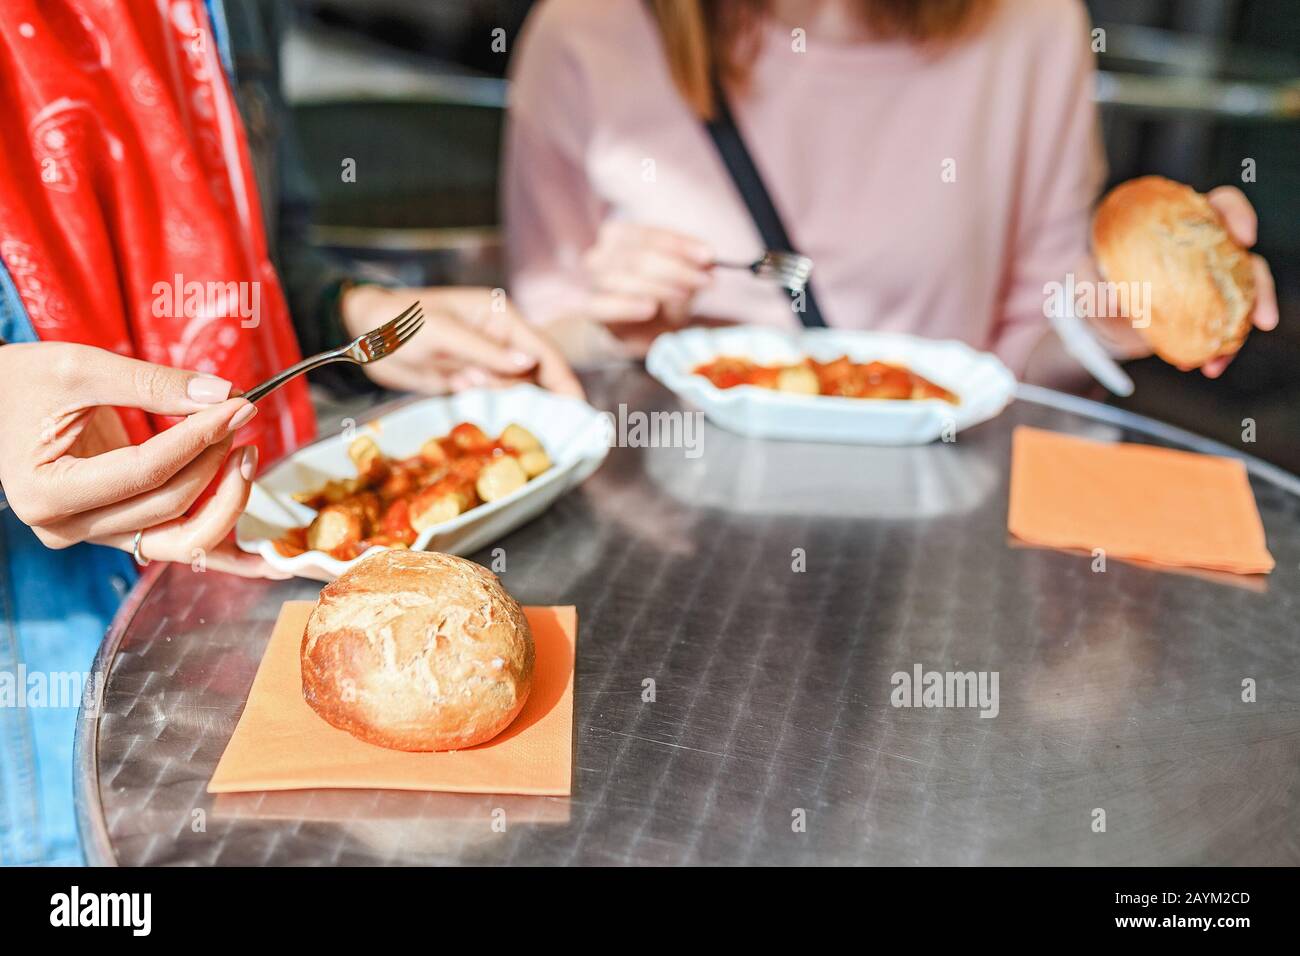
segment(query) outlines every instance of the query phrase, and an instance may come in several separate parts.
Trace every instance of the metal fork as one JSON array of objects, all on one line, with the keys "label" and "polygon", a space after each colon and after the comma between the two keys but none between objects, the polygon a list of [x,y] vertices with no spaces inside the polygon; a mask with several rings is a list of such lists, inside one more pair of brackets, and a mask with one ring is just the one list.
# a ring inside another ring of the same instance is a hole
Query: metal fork
[{"label": "metal fork", "polygon": [[243,396],[250,402],[258,401],[299,375],[329,363],[345,361],[360,365],[380,360],[398,349],[421,329],[424,322],[421,306],[418,301],[396,317],[383,325],[358,337],[347,345],[306,358],[251,390]]},{"label": "metal fork", "polygon": [[718,267],[748,270],[762,280],[774,281],[794,293],[802,292],[809,279],[814,264],[810,258],[796,253],[772,251],[768,250],[754,263],[742,263],[717,261],[713,264]]}]

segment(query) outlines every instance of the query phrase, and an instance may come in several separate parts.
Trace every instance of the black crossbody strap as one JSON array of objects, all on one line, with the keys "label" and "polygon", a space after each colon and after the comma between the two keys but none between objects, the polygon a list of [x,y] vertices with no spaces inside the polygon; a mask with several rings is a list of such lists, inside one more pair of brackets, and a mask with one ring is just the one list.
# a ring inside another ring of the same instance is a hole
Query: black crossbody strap
[{"label": "black crossbody strap", "polygon": [[[795,253],[786,230],[735,122],[721,87],[715,85],[716,118],[705,123],[705,127],[742,198],[767,250]],[[826,327],[811,285],[807,284],[802,294],[803,310],[799,309],[798,294],[786,290],[790,296],[792,310],[805,327]]]}]

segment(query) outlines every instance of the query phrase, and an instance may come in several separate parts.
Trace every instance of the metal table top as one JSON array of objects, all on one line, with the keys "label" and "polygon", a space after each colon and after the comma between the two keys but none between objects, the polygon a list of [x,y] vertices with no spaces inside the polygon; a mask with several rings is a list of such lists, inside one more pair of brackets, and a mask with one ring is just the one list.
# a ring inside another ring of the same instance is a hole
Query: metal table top
[{"label": "metal table top", "polygon": [[[1297,864],[1300,849],[1300,481],[1251,459],[1252,482],[1278,569],[1269,577],[1247,579],[1153,570],[1114,559],[1098,574],[1090,556],[1016,546],[1006,534],[1010,436],[1019,423],[1083,435],[1225,451],[1179,431],[1095,403],[1028,389],[1003,415],[947,444],[897,449],[758,442],[707,426],[699,458],[671,448],[617,448],[591,481],[505,540],[507,586],[522,603],[577,605],[579,615],[573,796],[557,798],[329,790],[210,797],[204,789],[239,716],[281,602],[315,597],[313,582],[251,582],[176,566],[149,568],[109,635],[96,668],[108,672],[98,717],[80,720],[77,787],[83,839],[90,862],[132,864],[247,864],[488,863]],[[894,708],[892,674],[923,669],[999,672],[999,714],[990,720],[973,708]],[[635,368],[588,378],[597,406],[672,411],[676,400]],[[1243,702],[1243,679],[1256,681],[1257,702]]]}]

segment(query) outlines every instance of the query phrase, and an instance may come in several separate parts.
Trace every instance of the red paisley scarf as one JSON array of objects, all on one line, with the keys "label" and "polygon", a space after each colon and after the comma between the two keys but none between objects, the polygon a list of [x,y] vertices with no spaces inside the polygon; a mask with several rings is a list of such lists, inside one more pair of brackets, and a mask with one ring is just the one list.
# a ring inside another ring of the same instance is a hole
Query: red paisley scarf
[{"label": "red paisley scarf", "polygon": [[[0,145],[6,163],[0,174],[0,252],[40,339],[81,342],[160,364],[209,372],[247,389],[300,358],[282,290],[271,265],[248,148],[202,0],[2,0],[0,14]],[[270,396],[239,440],[258,444],[262,462],[269,462],[313,437],[314,419],[302,379]],[[140,441],[174,421],[123,408],[119,412],[133,441]]]}]

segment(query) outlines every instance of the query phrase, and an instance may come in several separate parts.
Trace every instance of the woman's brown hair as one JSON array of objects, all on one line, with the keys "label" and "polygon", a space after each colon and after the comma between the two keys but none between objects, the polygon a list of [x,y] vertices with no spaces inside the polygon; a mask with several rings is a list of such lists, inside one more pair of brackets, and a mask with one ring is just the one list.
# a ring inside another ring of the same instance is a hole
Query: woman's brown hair
[{"label": "woman's brown hair", "polygon": [[[664,42],[670,71],[676,86],[693,111],[704,120],[714,116],[714,77],[730,87],[743,87],[757,42],[757,28],[767,12],[768,0],[651,0],[651,8]],[[855,0],[866,26],[881,38],[902,39],[919,43],[939,42],[956,38],[977,22],[995,0]]]}]

